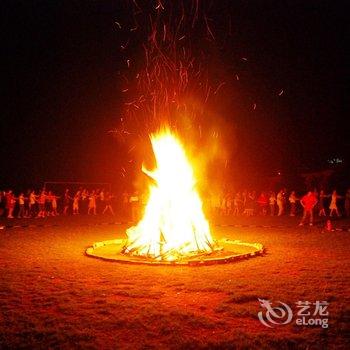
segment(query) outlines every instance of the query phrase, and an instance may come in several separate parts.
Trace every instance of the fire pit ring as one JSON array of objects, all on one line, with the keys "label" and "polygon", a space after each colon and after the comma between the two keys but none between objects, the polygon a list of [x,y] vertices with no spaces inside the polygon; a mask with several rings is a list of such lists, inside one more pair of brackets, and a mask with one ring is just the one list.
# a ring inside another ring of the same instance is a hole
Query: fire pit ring
[{"label": "fire pit ring", "polygon": [[251,243],[228,239],[224,238],[216,241],[219,246],[223,248],[223,249],[210,253],[200,254],[193,256],[185,257],[180,260],[171,261],[163,260],[157,260],[141,256],[134,256],[121,253],[126,241],[125,239],[120,239],[108,240],[94,243],[94,244],[86,249],[85,254],[89,257],[95,258],[112,262],[134,264],[138,264],[153,265],[157,266],[161,265],[174,266],[203,266],[208,265],[229,263],[263,255],[265,251],[265,249],[263,245],[259,243]]}]

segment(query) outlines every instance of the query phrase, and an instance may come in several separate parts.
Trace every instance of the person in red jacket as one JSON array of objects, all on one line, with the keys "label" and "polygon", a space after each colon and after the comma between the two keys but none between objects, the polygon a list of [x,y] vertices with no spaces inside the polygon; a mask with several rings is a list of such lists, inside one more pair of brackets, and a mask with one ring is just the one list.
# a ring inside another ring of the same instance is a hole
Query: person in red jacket
[{"label": "person in red jacket", "polygon": [[303,225],[309,216],[309,225],[312,226],[313,224],[313,210],[315,206],[317,203],[317,199],[314,193],[310,191],[305,195],[303,196],[300,202],[304,209],[303,216],[299,226]]},{"label": "person in red jacket", "polygon": [[267,212],[267,209],[269,200],[265,192],[262,192],[258,198],[257,202],[259,206],[259,211],[261,215],[266,216]]}]

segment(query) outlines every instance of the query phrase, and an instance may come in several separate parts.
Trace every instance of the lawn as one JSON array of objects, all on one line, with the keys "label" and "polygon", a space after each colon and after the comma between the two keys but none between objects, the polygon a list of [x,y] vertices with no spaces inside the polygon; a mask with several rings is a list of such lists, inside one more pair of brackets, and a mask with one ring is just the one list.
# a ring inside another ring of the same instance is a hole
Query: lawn
[{"label": "lawn", "polygon": [[[33,220],[29,223],[53,223],[58,226],[14,228],[0,230],[0,348],[160,349],[344,349],[349,348],[350,294],[349,258],[350,232],[342,231],[329,232],[322,229],[323,224],[313,227],[297,227],[295,218],[259,218],[227,220],[223,223],[264,225],[273,227],[240,227],[213,225],[212,230],[215,237],[224,237],[262,243],[268,248],[264,256],[229,264],[199,267],[180,267],[129,265],[108,262],[86,257],[83,251],[94,242],[123,237],[127,225],[94,225],[100,221],[113,222],[102,218],[60,218]],[[257,298],[287,303],[294,311],[296,301],[329,301],[329,327],[311,326],[299,326],[294,323],[269,328],[260,323],[257,315],[262,309]],[[334,225],[348,225],[345,220]]]}]

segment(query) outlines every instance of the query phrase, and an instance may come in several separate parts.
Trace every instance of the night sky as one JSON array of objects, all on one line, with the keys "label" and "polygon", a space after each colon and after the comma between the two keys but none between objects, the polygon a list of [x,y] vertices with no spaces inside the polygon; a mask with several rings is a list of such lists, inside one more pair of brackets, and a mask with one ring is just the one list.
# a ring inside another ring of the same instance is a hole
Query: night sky
[{"label": "night sky", "polygon": [[[125,59],[119,49],[122,39],[115,22],[131,16],[124,1],[12,1],[1,1],[2,48],[5,61],[2,65],[3,97],[1,116],[1,158],[0,187],[41,185],[45,180],[120,182],[120,168],[126,157],[118,142],[107,132],[115,127],[120,116],[123,100],[119,71],[125,69]],[[233,171],[270,175],[277,171],[292,172],[321,169],[327,167],[327,159],[335,157],[349,159],[349,129],[345,124],[349,110],[345,95],[348,72],[346,68],[347,20],[344,1],[223,1],[212,10],[211,17],[215,33],[219,38],[227,35],[226,18],[231,17],[231,35],[224,48],[218,48],[222,68],[231,82],[225,94],[230,111],[223,117],[234,126],[236,145],[231,151],[230,163]]]}]

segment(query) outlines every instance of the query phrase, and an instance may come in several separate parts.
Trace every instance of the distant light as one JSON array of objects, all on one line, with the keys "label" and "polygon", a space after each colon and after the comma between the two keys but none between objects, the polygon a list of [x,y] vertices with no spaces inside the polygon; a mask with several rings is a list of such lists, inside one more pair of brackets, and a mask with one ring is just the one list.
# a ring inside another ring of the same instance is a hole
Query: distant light
[{"label": "distant light", "polygon": [[333,165],[335,164],[339,164],[343,163],[343,159],[341,158],[336,157],[334,158],[328,159],[327,161],[328,163]]},{"label": "distant light", "polygon": [[280,177],[281,173],[282,172],[277,172],[277,176],[278,174]]}]

